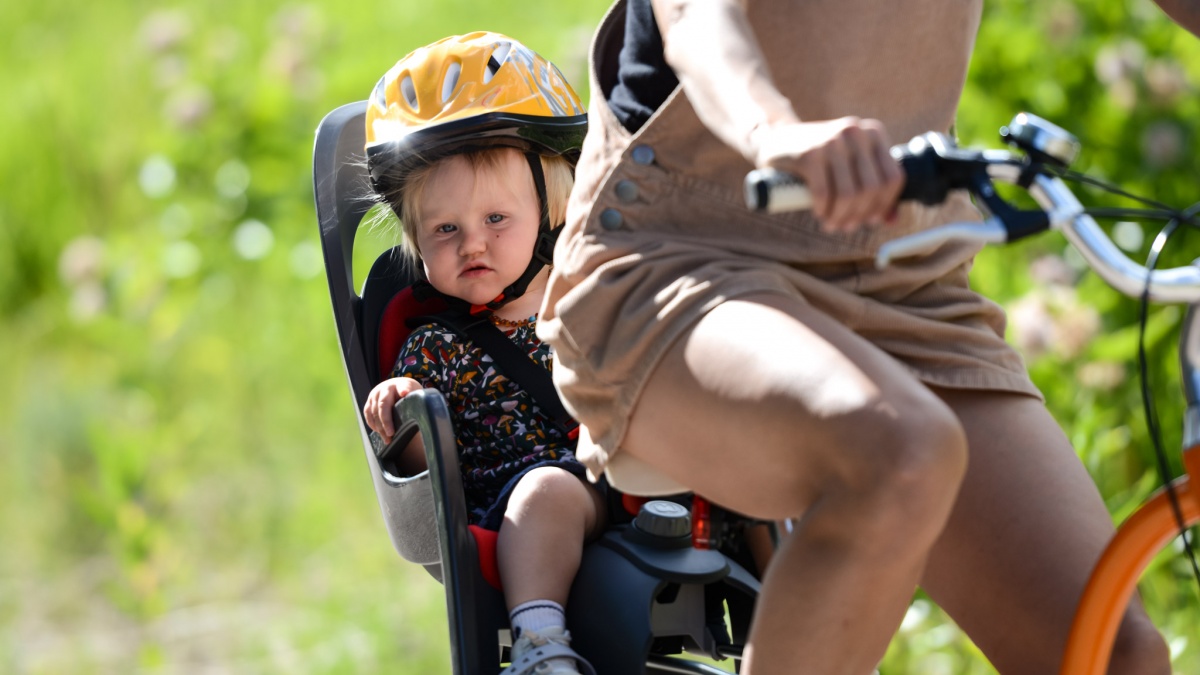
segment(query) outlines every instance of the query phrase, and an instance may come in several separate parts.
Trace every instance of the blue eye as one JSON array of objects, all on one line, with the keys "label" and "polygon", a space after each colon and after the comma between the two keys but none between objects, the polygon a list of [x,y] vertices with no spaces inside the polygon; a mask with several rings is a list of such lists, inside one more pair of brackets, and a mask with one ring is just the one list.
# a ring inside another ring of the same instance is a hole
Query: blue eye
[{"label": "blue eye", "polygon": [[449,233],[453,232],[457,229],[455,225],[447,223],[439,225],[434,229],[435,232],[442,233]]},{"label": "blue eye", "polygon": [[490,214],[487,218],[487,222],[491,224],[496,224],[501,222],[504,220],[504,216],[500,214]]}]

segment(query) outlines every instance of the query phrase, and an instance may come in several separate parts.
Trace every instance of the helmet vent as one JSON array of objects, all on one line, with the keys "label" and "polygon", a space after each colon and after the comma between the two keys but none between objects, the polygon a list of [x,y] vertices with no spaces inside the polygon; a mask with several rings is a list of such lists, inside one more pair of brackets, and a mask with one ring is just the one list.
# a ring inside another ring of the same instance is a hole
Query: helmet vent
[{"label": "helmet vent", "polygon": [[511,42],[498,42],[495,50],[489,58],[486,70],[483,77],[484,83],[488,83],[500,68],[504,62],[512,48]]},{"label": "helmet vent", "polygon": [[382,110],[386,110],[387,108],[386,86],[387,82],[387,78],[385,77],[380,79],[373,91],[371,98],[374,104]]},{"label": "helmet vent", "polygon": [[410,75],[405,75],[400,84],[401,91],[405,99],[411,108],[415,111],[419,108],[414,84]]},{"label": "helmet vent", "polygon": [[458,85],[462,66],[457,60],[449,64],[444,77],[441,95],[441,101],[444,103],[450,99]]}]

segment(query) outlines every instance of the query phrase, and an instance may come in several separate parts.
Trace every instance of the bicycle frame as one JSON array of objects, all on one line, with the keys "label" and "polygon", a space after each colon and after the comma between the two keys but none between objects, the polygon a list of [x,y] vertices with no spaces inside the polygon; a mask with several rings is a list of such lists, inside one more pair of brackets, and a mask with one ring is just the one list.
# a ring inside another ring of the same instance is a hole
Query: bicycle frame
[{"label": "bicycle frame", "polygon": [[[1107,669],[1118,628],[1141,575],[1157,553],[1179,534],[1179,527],[1169,494],[1164,488],[1154,495],[1121,524],[1095,567],[1078,606],[1060,670],[1061,675],[1103,675]],[[1200,306],[1192,305],[1188,311],[1181,337],[1180,355],[1188,407],[1185,425],[1183,457],[1186,473],[1172,482],[1185,526],[1200,524],[1200,413],[1197,380],[1200,355]]]}]

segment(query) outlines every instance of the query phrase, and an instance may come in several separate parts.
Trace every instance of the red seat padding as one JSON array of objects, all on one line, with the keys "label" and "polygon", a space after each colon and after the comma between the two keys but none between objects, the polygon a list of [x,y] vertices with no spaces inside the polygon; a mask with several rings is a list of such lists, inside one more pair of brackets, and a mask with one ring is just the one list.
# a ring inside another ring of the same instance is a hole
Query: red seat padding
[{"label": "red seat padding", "polygon": [[402,289],[389,301],[380,320],[378,335],[379,376],[381,380],[389,378],[398,357],[399,352],[411,331],[407,321],[416,317],[432,315],[445,309],[445,302],[438,298],[421,301],[414,295],[412,286]]},{"label": "red seat padding", "polygon": [[492,586],[498,590],[503,591],[499,574],[496,554],[497,532],[485,529],[476,525],[469,525],[469,529],[476,541],[480,567],[483,578]]},{"label": "red seat padding", "polygon": [[653,498],[643,497],[621,493],[621,503],[623,508],[629,515],[636,516],[643,505]]},{"label": "red seat padding", "polygon": [[[445,302],[438,298],[422,301],[416,298],[411,286],[402,289],[393,296],[386,306],[380,319],[377,340],[380,375],[381,380],[389,378],[402,347],[411,331],[407,321],[416,317],[432,315],[445,309]],[[468,529],[475,538],[482,576],[491,586],[502,591],[496,556],[497,533],[471,524]]]}]

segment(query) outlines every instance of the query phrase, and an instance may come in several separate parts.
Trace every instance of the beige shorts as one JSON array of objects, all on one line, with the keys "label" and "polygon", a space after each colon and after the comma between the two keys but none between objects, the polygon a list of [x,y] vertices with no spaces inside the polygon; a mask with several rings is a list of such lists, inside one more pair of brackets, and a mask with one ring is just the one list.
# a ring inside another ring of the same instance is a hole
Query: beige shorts
[{"label": "beige shorts", "polygon": [[[778,293],[804,302],[844,325],[902,363],[922,382],[948,388],[1003,390],[1041,396],[1028,377],[1021,358],[1003,339],[1005,319],[1002,309],[970,289],[966,280],[973,251],[951,245],[925,258],[878,271],[869,259],[833,263],[791,264],[749,256],[700,240],[659,234],[647,237],[577,238],[561,251],[566,255],[557,266],[577,271],[556,283],[574,282],[539,327],[556,350],[555,380],[571,410],[585,428],[577,454],[595,478],[618,450],[640,391],[670,345],[707,312],[724,301],[749,294]],[[601,251],[611,253],[615,247],[623,253],[593,268],[586,262]]]},{"label": "beige shorts", "polygon": [[[978,247],[954,242],[922,257],[896,261],[883,271],[874,267],[874,255],[882,241],[952,221],[978,220],[979,215],[965,195],[955,194],[939,208],[902,205],[896,226],[862,229],[852,234],[827,234],[809,214],[760,215],[747,211],[739,180],[750,167],[706,132],[678,89],[636,134],[630,134],[615,119],[603,97],[610,79],[602,64],[612,60],[594,56],[589,128],[539,323],[539,335],[556,349],[554,377],[567,406],[584,427],[577,453],[595,479],[617,454],[641,391],[668,348],[701,317],[721,303],[747,294],[776,293],[797,299],[830,316],[906,366],[921,381],[939,387],[1007,391],[1040,397],[1019,355],[1004,341],[1005,317],[1000,307],[969,289],[968,273]],[[597,37],[597,50],[606,44],[608,32],[603,26]]]}]

